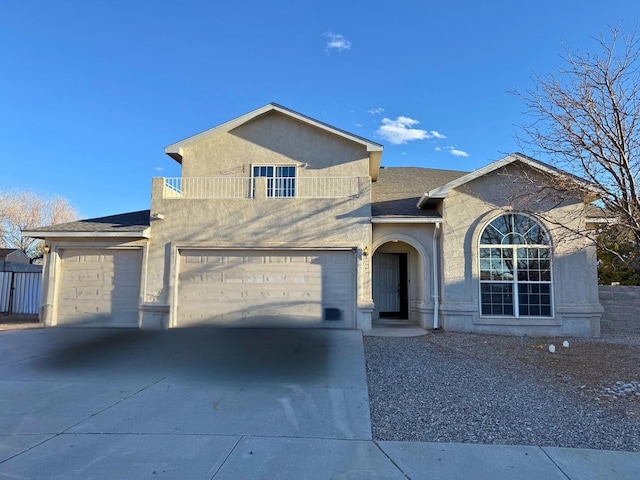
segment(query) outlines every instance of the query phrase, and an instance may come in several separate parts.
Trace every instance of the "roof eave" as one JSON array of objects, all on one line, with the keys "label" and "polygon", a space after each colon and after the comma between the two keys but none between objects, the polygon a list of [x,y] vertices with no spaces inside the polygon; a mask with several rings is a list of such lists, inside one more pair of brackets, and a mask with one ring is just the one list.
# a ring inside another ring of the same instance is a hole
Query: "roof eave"
[{"label": "roof eave", "polygon": [[589,193],[589,196],[597,195],[592,185],[585,181],[544,163],[520,153],[514,153],[467,174],[442,186],[425,193],[420,199],[418,203],[418,208],[422,208],[432,199],[441,200],[447,197],[451,190],[495,171],[517,161],[521,162],[532,168],[554,176],[570,176],[575,182],[579,182]]},{"label": "roof eave", "polygon": [[[376,156],[375,153],[379,152],[377,169],[380,163],[381,156],[384,146],[324,123],[275,103],[271,103],[229,121],[165,147],[165,153],[171,157],[179,163],[182,163],[182,149],[186,146],[205,138],[221,133],[227,132],[241,125],[266,114],[275,111],[307,124],[311,125],[336,135],[364,146],[370,154],[370,159]],[[374,167],[375,170],[375,161],[373,161]],[[370,165],[370,171],[373,169]]]},{"label": "roof eave", "polygon": [[146,239],[150,238],[150,226],[142,230],[131,231],[113,232],[79,231],[73,232],[51,231],[52,230],[46,231],[35,230],[37,231],[24,230],[21,235],[27,237],[43,239],[48,238],[113,238],[137,238]]},{"label": "roof eave", "polygon": [[[417,209],[421,209],[427,206],[434,206],[441,201],[445,199],[448,193],[443,195],[437,193],[425,192],[419,200],[417,204]],[[437,192],[437,189],[432,191],[433,192]]]},{"label": "roof eave", "polygon": [[369,176],[371,177],[371,181],[376,182],[378,179],[382,158],[382,147],[378,150],[369,150]]},{"label": "roof eave", "polygon": [[420,224],[429,224],[442,223],[442,218],[438,217],[420,217],[398,216],[381,216],[377,217],[372,217],[371,220],[372,223],[397,224],[405,224],[409,223]]}]

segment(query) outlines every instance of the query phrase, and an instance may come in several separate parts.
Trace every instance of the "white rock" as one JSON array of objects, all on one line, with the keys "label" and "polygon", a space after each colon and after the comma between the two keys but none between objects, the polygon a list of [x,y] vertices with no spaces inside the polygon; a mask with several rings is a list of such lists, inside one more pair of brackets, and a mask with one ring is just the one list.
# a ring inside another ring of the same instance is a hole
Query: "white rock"
[{"label": "white rock", "polygon": [[549,352],[551,353],[555,353],[556,349],[554,345],[552,344],[550,345],[549,346]]},{"label": "white rock", "polygon": [[562,345],[563,347],[568,348],[569,348],[569,342],[565,340]]}]

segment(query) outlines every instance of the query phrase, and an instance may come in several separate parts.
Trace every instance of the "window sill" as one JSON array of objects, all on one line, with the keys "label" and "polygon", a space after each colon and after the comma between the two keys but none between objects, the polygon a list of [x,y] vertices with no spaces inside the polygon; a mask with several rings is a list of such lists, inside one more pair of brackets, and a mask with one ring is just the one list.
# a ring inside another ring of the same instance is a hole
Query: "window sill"
[{"label": "window sill", "polygon": [[516,326],[557,326],[562,324],[560,317],[510,317],[498,316],[494,317],[480,316],[475,318],[473,323],[479,325],[493,325]]}]

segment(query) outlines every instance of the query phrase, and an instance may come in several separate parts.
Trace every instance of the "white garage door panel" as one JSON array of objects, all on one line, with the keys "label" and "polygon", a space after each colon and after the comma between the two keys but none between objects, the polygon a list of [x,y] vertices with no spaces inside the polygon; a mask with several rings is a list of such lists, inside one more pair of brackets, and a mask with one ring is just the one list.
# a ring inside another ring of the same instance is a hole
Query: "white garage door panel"
[{"label": "white garage door panel", "polygon": [[[180,252],[180,263],[178,281],[178,305],[177,326],[190,326],[208,324],[235,326],[323,326],[353,328],[355,290],[353,253],[345,251],[335,252],[271,252],[267,251],[211,252],[200,250],[186,250]],[[342,311],[342,320],[329,322],[323,320],[326,307]]]},{"label": "white garage door panel", "polygon": [[140,281],[141,253],[140,249],[130,250],[107,249],[103,250],[81,250],[69,249],[61,252],[61,268],[62,276],[57,304],[57,322],[61,325],[80,325],[125,326],[137,327]]}]

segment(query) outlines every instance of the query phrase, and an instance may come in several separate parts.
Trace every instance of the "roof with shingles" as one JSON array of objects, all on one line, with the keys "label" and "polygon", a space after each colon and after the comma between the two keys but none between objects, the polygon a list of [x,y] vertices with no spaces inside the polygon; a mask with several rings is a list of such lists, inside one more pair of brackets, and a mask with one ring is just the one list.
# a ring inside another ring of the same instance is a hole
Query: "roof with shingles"
[{"label": "roof with shingles", "polygon": [[446,170],[416,167],[385,167],[380,170],[379,177],[377,182],[372,183],[372,216],[376,217],[385,216],[418,217],[437,217],[441,216],[433,209],[418,209],[417,204],[424,193],[444,185],[469,173],[465,171]]},{"label": "roof with shingles", "polygon": [[85,232],[89,233],[102,232],[106,233],[113,232],[125,233],[126,232],[137,233],[150,227],[150,210],[144,210],[133,212],[82,220],[36,228],[28,229],[28,232],[40,232],[49,234],[62,233],[81,233]]}]

